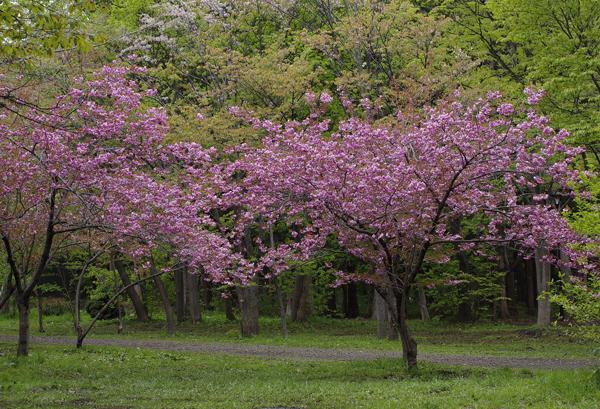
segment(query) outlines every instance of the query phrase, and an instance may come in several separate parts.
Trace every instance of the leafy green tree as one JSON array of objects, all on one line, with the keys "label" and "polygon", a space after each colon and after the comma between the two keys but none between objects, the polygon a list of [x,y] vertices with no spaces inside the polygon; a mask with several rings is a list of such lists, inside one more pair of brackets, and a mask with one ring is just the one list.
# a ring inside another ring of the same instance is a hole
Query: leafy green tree
[{"label": "leafy green tree", "polygon": [[541,102],[541,108],[550,115],[555,126],[564,127],[573,133],[569,141],[581,145],[585,145],[595,152],[600,141],[600,131],[598,125],[600,118],[600,4],[593,0],[461,0],[448,2],[449,15],[456,16],[455,22],[466,45],[468,41],[484,54],[484,59],[494,76],[508,80],[514,85],[507,87],[516,91],[530,84],[546,90],[548,97]]},{"label": "leafy green tree", "polygon": [[96,3],[92,0],[85,0],[77,2],[32,1],[26,0],[0,0],[0,58],[12,64],[30,65],[33,57],[50,57],[58,50],[64,50],[74,48],[83,51],[89,51],[93,43],[102,39],[96,35],[88,33],[86,29],[90,15],[96,11]]}]

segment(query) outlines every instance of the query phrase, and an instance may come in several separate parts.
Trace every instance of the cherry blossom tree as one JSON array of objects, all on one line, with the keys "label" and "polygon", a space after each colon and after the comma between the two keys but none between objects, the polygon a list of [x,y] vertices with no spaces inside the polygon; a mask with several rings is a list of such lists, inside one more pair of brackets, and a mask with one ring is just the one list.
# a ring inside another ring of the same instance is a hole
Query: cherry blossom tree
[{"label": "cherry blossom tree", "polygon": [[[236,113],[267,133],[259,150],[240,147],[245,156],[234,166],[245,174],[243,181],[247,208],[272,221],[282,217],[302,226],[298,242],[281,245],[276,249],[265,249],[264,263],[276,272],[284,270],[292,259],[308,259],[317,247],[324,246],[327,235],[334,235],[349,253],[373,265],[374,275],[338,274],[341,281],[362,280],[375,284],[377,291],[386,301],[393,325],[398,328],[409,367],[416,367],[417,346],[406,325],[406,294],[425,263],[445,263],[454,252],[471,248],[483,253],[490,245],[512,245],[530,257],[538,249],[550,250],[577,238],[559,212],[547,203],[545,194],[535,194],[536,186],[549,183],[556,185],[567,199],[574,195],[569,186],[579,182],[580,174],[572,167],[573,158],[582,150],[563,144],[567,131],[556,132],[547,126],[549,119],[538,115],[532,107],[520,110],[503,101],[500,93],[491,93],[471,105],[449,100],[421,113],[399,113],[378,123],[368,120],[374,109],[366,99],[362,101],[367,119],[356,116],[348,118],[333,130],[322,116],[332,97],[324,93],[319,98],[308,94],[308,101],[314,107],[311,116],[302,122],[289,122],[283,125],[257,119],[241,111]],[[464,218],[479,216],[482,222],[476,235],[454,226]],[[536,104],[542,93],[528,89],[530,104]],[[359,112],[342,94],[342,99],[349,112]],[[552,262],[551,253],[546,252],[541,262]]]},{"label": "cherry blossom tree", "polygon": [[14,295],[19,312],[19,334],[18,355],[28,355],[30,298],[36,287],[44,270],[60,250],[87,235],[78,233],[94,231],[99,244],[110,240],[125,254],[140,259],[150,259],[152,249],[160,244],[179,257],[189,258],[192,269],[203,265],[206,273],[219,276],[235,265],[236,257],[231,255],[229,242],[205,228],[213,223],[203,210],[216,200],[202,177],[211,161],[210,154],[198,145],[189,143],[164,144],[167,117],[162,109],[143,107],[142,99],[154,91],[139,92],[127,74],[141,72],[142,68],[127,68],[107,65],[88,82],[79,79],[80,86],[71,90],[69,94],[57,97],[56,105],[47,113],[12,105],[0,115],[0,195],[0,234],[6,259],[14,285]]}]

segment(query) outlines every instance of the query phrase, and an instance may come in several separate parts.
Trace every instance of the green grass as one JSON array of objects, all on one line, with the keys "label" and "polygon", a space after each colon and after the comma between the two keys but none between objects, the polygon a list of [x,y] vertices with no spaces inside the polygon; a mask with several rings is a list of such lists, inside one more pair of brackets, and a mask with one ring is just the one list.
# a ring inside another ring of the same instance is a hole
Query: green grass
[{"label": "green grass", "polygon": [[598,408],[600,400],[600,388],[589,379],[591,371],[544,371],[468,368],[420,364],[418,371],[409,375],[401,361],[384,359],[370,362],[334,362],[283,360],[225,355],[194,354],[100,347],[85,347],[79,350],[69,347],[35,345],[29,357],[15,358],[13,344],[0,343],[0,408],[72,408],[79,407],[105,409],[128,408],[248,408],[281,407],[310,408],[521,408]]},{"label": "green grass", "polygon": [[[129,319],[125,319],[123,335],[116,335],[117,321],[98,321],[87,337],[106,338],[116,336],[133,339],[166,339],[191,342],[221,342],[271,345],[369,350],[401,351],[401,343],[375,339],[376,322],[367,320],[350,320],[313,317],[305,323],[288,323],[290,338],[286,341],[281,335],[279,318],[260,317],[261,335],[246,339],[240,337],[239,323],[226,320],[223,313],[205,311],[202,324],[193,326],[185,322],[177,326],[177,334],[168,337],[164,319],[155,319],[145,324]],[[512,325],[503,323],[453,324],[431,322],[425,323],[415,320],[408,324],[418,343],[420,353],[431,353],[486,356],[588,359],[595,344],[568,337],[561,328],[540,328],[534,325]],[[44,317],[45,335],[37,331],[37,312],[33,310],[31,316],[31,335],[75,336],[71,315]],[[0,314],[0,333],[17,335],[17,320]],[[86,326],[90,319],[85,312],[81,316]]]}]

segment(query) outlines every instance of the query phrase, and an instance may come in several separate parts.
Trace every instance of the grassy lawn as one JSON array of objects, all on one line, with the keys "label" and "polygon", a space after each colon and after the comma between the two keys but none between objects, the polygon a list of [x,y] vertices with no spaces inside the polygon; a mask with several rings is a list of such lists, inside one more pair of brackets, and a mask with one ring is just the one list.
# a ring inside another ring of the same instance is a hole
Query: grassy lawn
[{"label": "grassy lawn", "polygon": [[16,359],[13,344],[0,343],[0,408],[74,408],[79,407],[105,409],[116,408],[250,408],[281,407],[312,408],[598,408],[600,400],[600,390],[595,382],[589,380],[590,371],[543,371],[469,368],[422,364],[417,372],[408,374],[402,362],[397,360],[378,360],[370,362],[334,362],[286,360],[224,355],[192,354],[105,347],[85,347],[79,350],[62,346],[34,346],[29,357]]},{"label": "grassy lawn", "polygon": [[[188,323],[179,324],[175,335],[167,336],[165,321],[159,318],[145,324],[126,318],[122,338],[143,339],[166,339],[191,342],[231,342],[252,344],[369,350],[401,351],[401,343],[375,339],[376,322],[367,320],[350,320],[313,317],[304,323],[288,323],[290,337],[286,341],[281,335],[279,318],[260,317],[261,334],[248,339],[241,339],[239,323],[228,321],[222,313],[205,311],[202,324],[193,326]],[[540,328],[534,325],[516,325],[503,323],[453,324],[431,322],[425,323],[415,320],[408,324],[419,345],[419,353],[435,353],[461,355],[588,359],[596,345],[566,336],[562,328]],[[37,311],[33,310],[31,316],[31,335],[75,336],[71,315],[44,317],[45,335],[38,332]],[[88,336],[103,338],[117,336],[117,320],[98,321]],[[18,326],[16,319],[0,314],[0,333],[16,335]],[[90,319],[84,311],[82,317],[85,326]]]},{"label": "grassy lawn", "polygon": [[[600,388],[591,376],[591,370],[537,371],[522,369],[493,369],[457,367],[420,363],[418,372],[409,374],[401,360],[384,359],[368,362],[330,362],[173,352],[86,346],[79,350],[71,346],[32,345],[30,357],[16,358],[14,343],[0,343],[0,408],[96,408],[100,409],[153,408],[373,408],[600,408]],[[246,340],[239,337],[239,322],[228,322],[222,314],[206,312],[201,325],[179,324],[177,335],[167,336],[163,319],[155,319],[146,325],[126,319],[123,335],[116,335],[116,321],[100,321],[89,337],[115,338],[160,339],[194,342],[230,342],[254,344],[385,350],[401,350],[400,343],[374,339],[375,322],[363,320],[340,320],[313,318],[305,323],[290,323],[290,339],[284,340],[281,336],[277,318],[261,318],[261,335]],[[455,325],[414,321],[410,323],[422,353],[434,353],[561,358],[588,358],[594,345],[569,338],[558,328],[542,329],[532,326],[498,324]],[[67,315],[45,317],[46,336],[74,336],[71,317]],[[0,315],[0,334],[17,334],[17,320]],[[37,317],[34,310],[31,322],[31,335],[42,335],[37,330]]]}]

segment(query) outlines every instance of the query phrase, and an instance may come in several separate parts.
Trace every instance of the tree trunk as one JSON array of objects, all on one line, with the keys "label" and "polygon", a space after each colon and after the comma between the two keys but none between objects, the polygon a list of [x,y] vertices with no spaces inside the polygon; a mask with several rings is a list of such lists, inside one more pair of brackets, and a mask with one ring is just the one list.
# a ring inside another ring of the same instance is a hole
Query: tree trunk
[{"label": "tree trunk", "polygon": [[[116,304],[118,312],[118,316],[119,324],[117,332],[121,335],[123,332],[123,323],[121,305],[120,301],[120,297],[117,297],[116,302]],[[114,280],[114,290],[116,295],[119,291],[119,287],[118,282],[117,273],[115,270],[114,262],[114,258],[115,257],[111,256],[109,270],[113,272]]]},{"label": "tree trunk", "polygon": [[215,308],[211,306],[212,298],[212,290],[210,282],[204,280],[204,277],[202,277],[203,298],[203,302],[202,304],[204,309],[207,310],[212,310]]},{"label": "tree trunk", "polygon": [[43,326],[43,301],[38,291],[37,297],[38,301],[38,316],[39,332],[43,333],[45,332]]},{"label": "tree trunk", "polygon": [[273,275],[271,279],[275,288],[276,295],[280,309],[280,316],[282,328],[282,332],[284,339],[288,338],[287,324],[286,319],[286,308],[283,302],[283,300],[279,285],[278,284],[278,277]]},{"label": "tree trunk", "polygon": [[[143,321],[148,321],[149,319],[143,304],[134,287],[130,285],[126,291],[133,304],[138,320]],[[125,286],[129,286],[131,282],[123,265],[120,260],[115,260],[114,263],[116,269],[124,285]]]},{"label": "tree trunk", "polygon": [[296,314],[296,320],[303,322],[307,320],[309,314],[309,310],[310,294],[312,283],[312,276],[306,275],[303,280],[303,284],[301,288],[301,292]]},{"label": "tree trunk", "polygon": [[240,310],[241,320],[241,333],[242,337],[251,337],[252,333],[251,323],[252,319],[251,303],[249,294],[249,290],[247,286],[243,286],[240,284],[238,279],[238,284],[236,285]]},{"label": "tree trunk", "polygon": [[225,310],[226,318],[230,321],[235,321],[235,316],[233,312],[233,308],[232,304],[231,299],[232,298],[229,297],[225,298]]},{"label": "tree trunk", "polygon": [[508,303],[506,297],[506,284],[505,277],[500,277],[499,281],[502,289],[500,296],[501,297],[502,297],[499,301],[499,315],[500,319],[510,319],[510,315],[508,307]]},{"label": "tree trunk", "polygon": [[377,290],[375,290],[374,298],[375,300],[375,311],[377,322],[377,338],[382,339],[386,338],[387,334],[387,309],[385,299],[381,296]]},{"label": "tree trunk", "polygon": [[[10,303],[8,302],[8,298],[6,298],[6,299],[0,308],[0,314],[8,314],[10,311]],[[2,290],[2,296],[3,300],[5,295],[5,291],[9,291],[7,288],[3,287]]]},{"label": "tree trunk", "polygon": [[357,290],[357,286],[355,282],[348,283],[348,301],[346,314],[346,318],[351,319],[356,319],[359,315],[358,297]]},{"label": "tree trunk", "polygon": [[426,296],[422,287],[418,287],[418,295],[419,299],[418,304],[420,309],[421,315],[421,320],[424,322],[431,320],[428,311]]},{"label": "tree trunk", "polygon": [[295,278],[294,289],[291,298],[291,315],[292,321],[296,321],[301,298],[304,285],[304,280],[305,276],[298,274]]},{"label": "tree trunk", "polygon": [[399,338],[399,323],[398,312],[399,310],[396,297],[391,286],[388,286],[387,294],[385,299],[388,310],[388,320],[389,324],[388,329],[388,341],[397,341]]},{"label": "tree trunk", "polygon": [[179,323],[183,322],[184,318],[184,269],[182,265],[178,265],[174,270],[175,296],[176,294],[176,304],[177,322]]},{"label": "tree trunk", "polygon": [[330,313],[333,317],[337,310],[336,299],[336,294],[335,289],[332,288],[328,290],[327,309],[329,313]]},{"label": "tree trunk", "polygon": [[286,298],[286,317],[290,317],[293,321],[292,315],[292,312],[293,296],[291,295],[287,295]]},{"label": "tree trunk", "polygon": [[189,301],[190,321],[192,325],[202,321],[200,306],[199,291],[199,279],[198,274],[192,274],[186,272],[188,287]]},{"label": "tree trunk", "polygon": [[[570,279],[571,275],[571,271],[570,267],[565,266],[561,265],[560,270],[562,278],[564,285],[570,285],[571,283]],[[561,308],[561,316],[563,320],[567,321],[572,318],[568,312]],[[560,254],[560,258],[562,262],[567,262],[569,261],[568,257],[562,249],[561,246]]]},{"label": "tree trunk", "polygon": [[260,277],[256,276],[253,281],[253,285],[247,288],[248,294],[248,298],[250,301],[251,319],[250,326],[250,330],[253,335],[259,335],[259,311],[258,307],[259,283],[259,278]]},{"label": "tree trunk", "polygon": [[527,301],[529,313],[531,316],[535,315],[536,309],[536,296],[537,292],[535,274],[536,276],[535,267],[535,261],[530,259],[531,260],[527,260]]},{"label": "tree trunk", "polygon": [[25,299],[20,295],[16,297],[16,301],[19,314],[19,331],[17,351],[17,356],[28,356],[29,348],[29,334],[30,330],[29,326],[30,308],[30,302],[29,298]]},{"label": "tree trunk", "polygon": [[536,273],[537,283],[538,305],[537,326],[546,327],[551,324],[551,314],[552,310],[548,295],[544,293],[550,292],[550,287],[549,283],[551,279],[551,264],[542,261],[543,257],[548,254],[548,251],[540,246],[536,250],[535,255]]},{"label": "tree trunk", "polygon": [[[159,293],[159,297],[163,306],[165,312],[167,324],[167,330],[168,334],[175,334],[176,330],[175,321],[173,314],[172,308],[166,291],[162,280],[159,275],[153,276],[153,278]],[[153,262],[151,262],[150,267],[150,271],[153,275],[157,273],[156,269]]]},{"label": "tree trunk", "polygon": [[402,342],[403,352],[403,358],[407,363],[409,371],[417,368],[417,344],[412,335],[407,325],[406,314],[406,307],[408,287],[405,284],[399,301],[400,305],[399,317],[399,334]]}]

